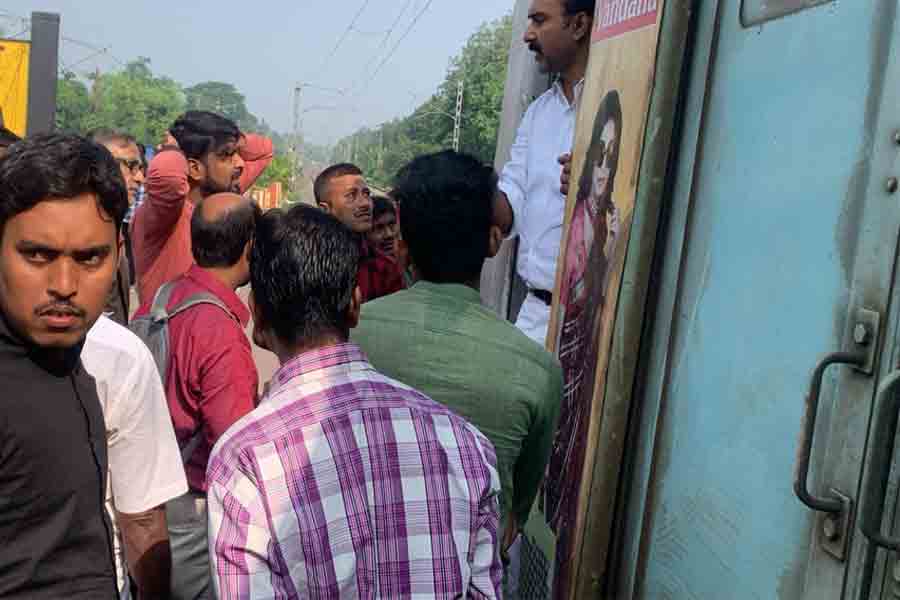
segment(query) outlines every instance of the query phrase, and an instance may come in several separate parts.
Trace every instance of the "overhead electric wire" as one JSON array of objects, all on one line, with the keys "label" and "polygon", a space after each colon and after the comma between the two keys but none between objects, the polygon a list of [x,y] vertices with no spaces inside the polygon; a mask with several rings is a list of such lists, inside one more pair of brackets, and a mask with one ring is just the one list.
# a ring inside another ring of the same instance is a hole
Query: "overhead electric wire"
[{"label": "overhead electric wire", "polygon": [[[381,70],[393,56],[403,41],[407,38],[418,22],[431,6],[434,0],[428,0],[421,10],[416,14],[403,34],[396,42],[387,56],[381,62],[363,86],[363,89],[367,88],[370,83],[377,77]],[[357,95],[362,91],[360,90]]]},{"label": "overhead electric wire", "polygon": [[90,43],[64,36],[60,36],[62,41],[76,45],[94,51],[94,56],[101,54],[107,57],[121,67],[125,67],[126,63],[110,52],[112,46],[100,47]]},{"label": "overhead electric wire", "polygon": [[370,3],[371,0],[365,0],[339,39],[332,50],[323,62],[319,70],[317,77],[323,73],[332,59],[336,54],[354,28],[358,20]]},{"label": "overhead electric wire", "polygon": [[96,56],[107,53],[108,48],[102,48],[87,56],[73,63],[68,64],[62,66],[62,70],[67,71],[72,71],[75,67],[95,58]]},{"label": "overhead electric wire", "polygon": [[[389,40],[393,34],[407,10],[412,5],[412,0],[407,0],[406,2],[392,24],[387,31],[381,43],[368,62],[362,71],[362,75],[368,73],[382,51],[386,47]],[[357,81],[361,79],[361,76]]]},{"label": "overhead electric wire", "polygon": [[362,30],[355,27],[351,29],[353,33],[363,36],[375,36],[382,35],[386,34],[389,30],[384,30],[372,31]]}]

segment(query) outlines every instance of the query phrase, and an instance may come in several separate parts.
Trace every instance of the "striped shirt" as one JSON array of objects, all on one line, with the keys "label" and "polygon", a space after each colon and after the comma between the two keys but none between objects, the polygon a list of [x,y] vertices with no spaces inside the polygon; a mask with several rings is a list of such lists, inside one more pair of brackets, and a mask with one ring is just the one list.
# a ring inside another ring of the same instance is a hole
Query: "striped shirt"
[{"label": "striped shirt", "polygon": [[421,393],[377,373],[357,345],[343,344],[304,353],[283,366],[273,377],[271,389],[258,408],[237,422],[215,445],[208,467],[209,540],[214,584],[218,597],[225,599],[266,598],[342,599],[347,598],[499,598],[501,571],[498,549],[499,483],[493,446],[475,427]]}]

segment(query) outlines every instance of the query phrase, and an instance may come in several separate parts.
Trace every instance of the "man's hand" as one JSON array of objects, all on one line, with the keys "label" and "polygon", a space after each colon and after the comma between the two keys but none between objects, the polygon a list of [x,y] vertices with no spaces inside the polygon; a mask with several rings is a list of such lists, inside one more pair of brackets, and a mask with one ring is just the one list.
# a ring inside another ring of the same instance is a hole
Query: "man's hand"
[{"label": "man's hand", "polygon": [[562,170],[560,180],[560,191],[563,196],[568,196],[569,187],[571,176],[571,168],[572,156],[569,152],[558,157],[558,161],[562,166]]},{"label": "man's hand", "polygon": [[178,141],[168,130],[165,135],[164,145],[169,146],[173,146],[177,148],[179,147]]},{"label": "man's hand", "polygon": [[176,149],[180,150],[180,147],[176,139],[172,135],[170,131],[166,131],[164,135],[160,144],[156,147],[156,151],[158,152],[169,149]]}]

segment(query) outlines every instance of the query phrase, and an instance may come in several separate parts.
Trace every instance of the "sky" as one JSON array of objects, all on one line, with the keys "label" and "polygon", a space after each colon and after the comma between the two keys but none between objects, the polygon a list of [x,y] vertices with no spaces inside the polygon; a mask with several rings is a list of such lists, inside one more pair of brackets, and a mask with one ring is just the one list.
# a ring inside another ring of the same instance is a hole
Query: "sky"
[{"label": "sky", "polygon": [[[281,132],[293,130],[293,89],[298,82],[304,84],[301,100],[303,132],[309,141],[327,145],[363,126],[374,126],[395,117],[405,115],[434,92],[444,78],[449,62],[481,24],[512,12],[515,0],[255,0],[246,4],[228,0],[115,0],[3,0],[0,10],[0,26],[11,36],[25,28],[18,19],[36,10],[61,14],[61,63],[78,71],[113,70],[138,56],[149,56],[154,73],[171,77],[185,86],[212,80],[233,83],[246,97],[249,110]],[[343,96],[316,87],[356,90]],[[89,46],[109,51],[99,54]]]}]

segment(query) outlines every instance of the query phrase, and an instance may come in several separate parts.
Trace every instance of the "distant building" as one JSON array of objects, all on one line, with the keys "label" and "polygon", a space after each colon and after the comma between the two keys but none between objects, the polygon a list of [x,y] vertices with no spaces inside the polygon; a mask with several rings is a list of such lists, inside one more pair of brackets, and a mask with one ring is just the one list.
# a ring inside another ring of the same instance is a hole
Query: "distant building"
[{"label": "distant building", "polygon": [[267,187],[263,188],[256,187],[251,189],[250,194],[253,199],[260,207],[263,212],[279,207],[282,201],[283,187],[281,182],[275,182]]}]

